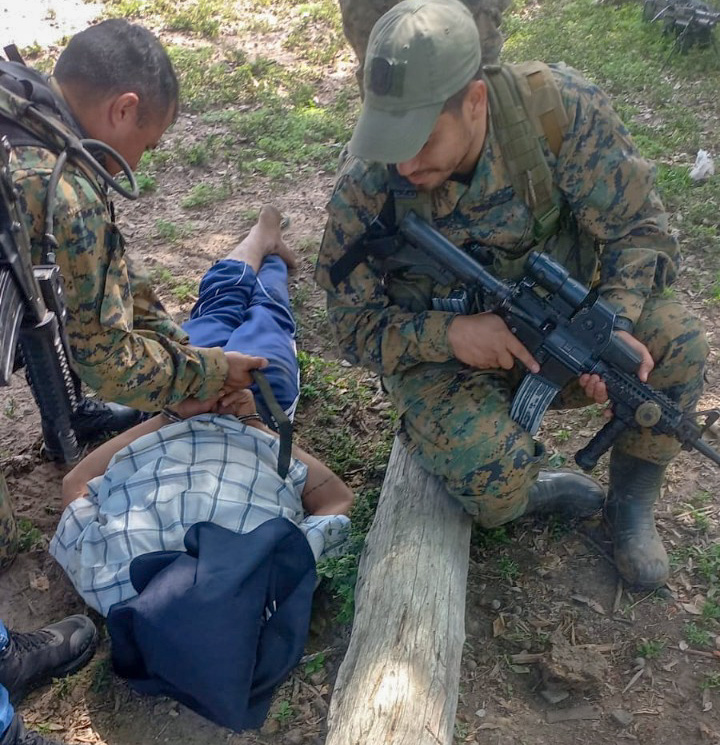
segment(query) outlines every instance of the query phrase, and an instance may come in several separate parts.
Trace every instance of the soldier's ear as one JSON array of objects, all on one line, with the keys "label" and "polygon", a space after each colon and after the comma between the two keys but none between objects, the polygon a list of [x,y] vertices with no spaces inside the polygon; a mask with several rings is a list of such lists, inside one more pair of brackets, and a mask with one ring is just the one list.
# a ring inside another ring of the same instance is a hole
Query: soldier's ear
[{"label": "soldier's ear", "polygon": [[123,129],[137,126],[138,118],[139,96],[133,92],[125,92],[114,97],[109,103],[109,115],[110,121],[113,127]]},{"label": "soldier's ear", "polygon": [[470,82],[466,95],[465,103],[472,119],[484,121],[487,113],[487,86],[483,80],[474,80]]}]

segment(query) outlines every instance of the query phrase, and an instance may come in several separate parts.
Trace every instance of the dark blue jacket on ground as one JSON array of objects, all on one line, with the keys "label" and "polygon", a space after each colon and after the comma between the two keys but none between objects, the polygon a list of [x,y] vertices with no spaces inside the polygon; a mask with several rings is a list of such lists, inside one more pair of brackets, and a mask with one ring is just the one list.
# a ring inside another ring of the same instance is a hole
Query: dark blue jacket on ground
[{"label": "dark blue jacket on ground", "polygon": [[302,655],[308,631],[316,575],[314,557],[302,532],[291,521],[275,517],[248,534],[238,534],[208,522],[192,525],[185,537],[186,552],[155,552],[136,558],[131,565],[131,579],[139,595],[112,607],[106,621],[112,638],[112,658],[115,669],[138,692],[171,696],[212,721],[238,731],[261,726],[267,714],[274,689],[285,680]]}]

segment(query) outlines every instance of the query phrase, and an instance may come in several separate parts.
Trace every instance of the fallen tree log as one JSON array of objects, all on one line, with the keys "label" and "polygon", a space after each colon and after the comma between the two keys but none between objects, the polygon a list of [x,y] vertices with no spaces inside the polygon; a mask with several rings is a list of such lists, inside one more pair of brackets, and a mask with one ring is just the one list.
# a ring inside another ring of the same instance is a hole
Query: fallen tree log
[{"label": "fallen tree log", "polygon": [[329,730],[325,745],[448,745],[452,742],[458,694],[461,656],[465,637],[464,620],[471,519],[447,493],[440,480],[424,471],[396,437],[376,513],[361,560],[355,595],[355,618],[350,644],[337,678],[328,716]]}]

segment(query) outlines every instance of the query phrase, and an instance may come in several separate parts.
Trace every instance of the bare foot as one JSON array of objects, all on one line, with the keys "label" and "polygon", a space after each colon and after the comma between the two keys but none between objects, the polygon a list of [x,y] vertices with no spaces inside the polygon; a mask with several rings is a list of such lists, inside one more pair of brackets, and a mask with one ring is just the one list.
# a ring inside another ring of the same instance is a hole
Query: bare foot
[{"label": "bare foot", "polygon": [[282,216],[278,209],[271,205],[265,205],[261,209],[257,222],[239,244],[226,258],[244,261],[250,265],[257,274],[265,257],[272,254],[278,255],[287,265],[290,270],[296,269],[297,259],[295,254],[285,243],[282,238],[281,229]]}]

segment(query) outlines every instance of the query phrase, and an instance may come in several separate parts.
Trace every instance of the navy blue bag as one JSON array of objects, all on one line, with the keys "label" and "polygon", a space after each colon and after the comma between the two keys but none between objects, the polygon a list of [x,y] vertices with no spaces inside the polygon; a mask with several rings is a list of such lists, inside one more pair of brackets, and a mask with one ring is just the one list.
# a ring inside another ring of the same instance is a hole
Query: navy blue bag
[{"label": "navy blue bag", "polygon": [[170,696],[216,723],[238,731],[260,727],[266,716],[274,689],[285,680],[302,655],[308,631],[316,572],[313,554],[304,535],[295,524],[283,518],[273,518],[247,534],[239,534],[208,522],[194,524],[185,534],[186,551],[153,552],[134,559],[130,567],[131,580],[139,595],[111,607],[106,621],[112,640],[112,659],[115,670],[138,692]]}]

